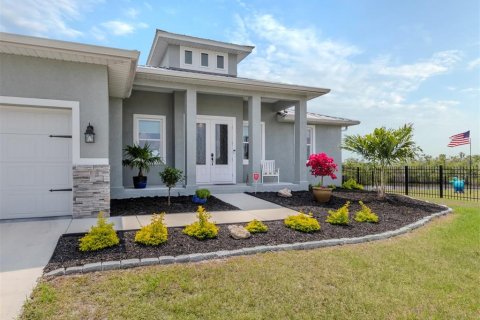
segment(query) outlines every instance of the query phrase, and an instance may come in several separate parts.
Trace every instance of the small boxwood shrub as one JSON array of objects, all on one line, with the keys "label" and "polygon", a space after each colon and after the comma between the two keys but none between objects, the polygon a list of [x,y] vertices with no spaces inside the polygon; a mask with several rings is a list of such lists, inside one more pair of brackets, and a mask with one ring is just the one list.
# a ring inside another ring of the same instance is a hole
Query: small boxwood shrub
[{"label": "small boxwood shrub", "polygon": [[210,197],[211,193],[208,189],[197,189],[195,193],[197,197],[202,199],[206,199]]},{"label": "small boxwood shrub", "polygon": [[151,220],[151,223],[141,228],[135,235],[135,242],[146,245],[156,246],[166,242],[168,238],[168,230],[164,222],[165,212],[160,214],[154,214]]},{"label": "small boxwood shrub", "polygon": [[318,221],[313,217],[312,213],[306,214],[301,212],[297,215],[288,216],[284,221],[285,225],[290,228],[299,231],[309,233],[314,232],[320,230],[320,225]]},{"label": "small boxwood shrub", "polygon": [[196,238],[200,240],[215,238],[217,237],[219,228],[212,222],[209,221],[210,216],[202,206],[198,206],[197,215],[198,221],[195,222],[189,225],[184,228],[183,233]]},{"label": "small boxwood shrub", "polygon": [[263,223],[260,221],[256,219],[255,219],[251,221],[246,225],[245,229],[251,233],[263,233],[268,231],[268,227]]},{"label": "small boxwood shrub", "polygon": [[350,178],[342,184],[342,188],[350,190],[363,190],[364,188],[361,184],[357,183],[355,179],[351,178]]},{"label": "small boxwood shrub", "polygon": [[368,207],[361,201],[359,201],[360,207],[361,205],[361,210],[357,212],[355,217],[355,221],[359,222],[363,222],[378,223],[379,219],[377,215]]},{"label": "small boxwood shrub", "polygon": [[104,217],[104,212],[99,212],[96,226],[92,226],[89,232],[83,237],[79,241],[79,247],[80,251],[94,251],[117,245],[120,241],[113,227],[115,225],[112,223],[108,223]]},{"label": "small boxwood shrub", "polygon": [[347,201],[342,207],[337,210],[329,210],[328,212],[328,216],[326,220],[326,222],[331,223],[329,224],[346,225],[349,223],[349,212],[348,208],[351,202]]}]

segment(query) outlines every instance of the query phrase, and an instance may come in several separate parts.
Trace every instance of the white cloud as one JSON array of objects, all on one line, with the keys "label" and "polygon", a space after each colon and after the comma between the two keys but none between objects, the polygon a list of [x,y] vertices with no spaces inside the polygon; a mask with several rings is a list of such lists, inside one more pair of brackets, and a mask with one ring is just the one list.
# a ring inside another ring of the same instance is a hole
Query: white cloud
[{"label": "white cloud", "polygon": [[125,15],[130,18],[133,19],[137,18],[138,14],[139,16],[140,11],[138,9],[134,8],[127,8],[125,11]]},{"label": "white cloud", "polygon": [[476,68],[479,67],[480,67],[480,58],[478,58],[473,60],[468,63],[467,69],[471,70]]},{"label": "white cloud", "polygon": [[108,21],[101,24],[102,27],[109,33],[118,36],[122,36],[134,33],[138,28],[144,28],[148,27],[148,25],[144,23],[130,23],[122,21],[116,20],[111,20],[113,21]]},{"label": "white cloud", "polygon": [[47,36],[56,35],[71,38],[76,38],[82,36],[83,32],[71,26],[72,22],[82,19],[84,13],[91,9],[92,5],[99,2],[99,0],[86,0],[82,1],[74,0],[49,1],[27,0],[21,1],[15,0],[2,0],[0,15],[0,26],[3,31],[28,34],[36,36]]}]

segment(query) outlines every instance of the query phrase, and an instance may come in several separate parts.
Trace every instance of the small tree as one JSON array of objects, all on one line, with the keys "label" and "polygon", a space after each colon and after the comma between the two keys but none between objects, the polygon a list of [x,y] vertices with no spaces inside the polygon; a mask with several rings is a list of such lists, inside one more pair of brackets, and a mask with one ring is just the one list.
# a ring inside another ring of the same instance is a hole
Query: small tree
[{"label": "small tree", "polygon": [[337,166],[335,163],[333,158],[324,153],[320,153],[318,154],[314,154],[310,155],[306,164],[307,167],[310,167],[310,171],[313,176],[321,178],[320,184],[323,188],[324,177],[327,176],[331,177],[332,179],[336,179],[337,177],[334,172],[338,171]]},{"label": "small tree", "polygon": [[172,205],[171,204],[170,197],[171,188],[175,187],[177,183],[178,183],[184,180],[183,171],[176,168],[167,166],[163,171],[159,173],[160,176],[163,182],[168,188],[168,206]]},{"label": "small tree", "polygon": [[407,124],[397,129],[377,128],[371,133],[364,136],[356,135],[349,135],[345,137],[342,148],[349,151],[356,153],[372,164],[374,168],[378,166],[380,170],[380,186],[378,189],[378,194],[379,198],[385,198],[385,168],[390,165],[400,162],[414,159],[422,150],[416,144],[413,139],[413,124]]}]

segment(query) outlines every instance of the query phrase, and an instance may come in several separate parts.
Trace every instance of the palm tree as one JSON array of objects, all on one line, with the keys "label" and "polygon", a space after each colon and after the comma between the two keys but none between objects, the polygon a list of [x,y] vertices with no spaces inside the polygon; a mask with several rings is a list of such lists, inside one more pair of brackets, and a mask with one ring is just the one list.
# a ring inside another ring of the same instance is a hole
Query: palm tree
[{"label": "palm tree", "polygon": [[361,156],[375,167],[379,167],[380,171],[380,186],[378,193],[379,198],[385,198],[385,168],[396,163],[413,159],[422,151],[416,144],[413,139],[413,124],[407,124],[397,129],[386,129],[385,127],[377,128],[371,133],[364,136],[356,135],[350,135],[345,137],[342,148],[349,151],[356,153]]},{"label": "palm tree", "polygon": [[124,166],[130,167],[131,169],[135,168],[139,169],[138,176],[133,178],[134,180],[134,184],[137,188],[138,183],[143,183],[142,189],[144,188],[146,183],[146,177],[142,176],[144,172],[148,172],[151,166],[162,164],[164,163],[160,157],[154,155],[147,142],[143,147],[139,145],[127,145],[124,150],[124,154],[125,158],[122,162]]}]

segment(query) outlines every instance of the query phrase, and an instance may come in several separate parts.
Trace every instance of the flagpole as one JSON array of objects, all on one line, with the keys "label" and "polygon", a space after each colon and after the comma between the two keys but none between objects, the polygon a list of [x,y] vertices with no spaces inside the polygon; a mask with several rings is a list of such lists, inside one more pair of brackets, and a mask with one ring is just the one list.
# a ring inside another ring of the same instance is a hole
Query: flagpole
[{"label": "flagpole", "polygon": [[469,141],[469,147],[470,155],[469,164],[470,168],[469,177],[469,183],[470,195],[472,192],[472,182],[473,184],[472,177],[472,161],[471,144],[471,136],[470,134]]}]

